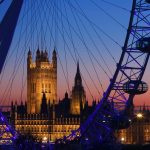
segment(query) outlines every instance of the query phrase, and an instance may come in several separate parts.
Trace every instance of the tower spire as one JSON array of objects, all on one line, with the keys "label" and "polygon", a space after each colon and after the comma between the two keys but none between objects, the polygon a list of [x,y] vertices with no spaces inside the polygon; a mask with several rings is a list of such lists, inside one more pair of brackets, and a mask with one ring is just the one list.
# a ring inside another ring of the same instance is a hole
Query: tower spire
[{"label": "tower spire", "polygon": [[43,94],[41,106],[41,114],[47,114],[48,113],[47,108],[47,100],[45,92],[43,92]]},{"label": "tower spire", "polygon": [[80,74],[79,61],[77,63],[77,73]]},{"label": "tower spire", "polygon": [[54,46],[53,55],[54,60],[56,56],[56,48]]},{"label": "tower spire", "polygon": [[[50,103],[51,104],[53,99],[55,102],[57,99],[57,58],[54,57],[52,61],[52,62],[48,60],[48,54],[46,50],[40,50],[39,47],[36,49],[36,60],[30,63],[29,62],[31,61],[28,61],[27,70],[27,113],[31,114],[35,113],[39,113],[44,114],[42,113],[47,113],[47,109],[48,101],[46,100],[51,100]],[[48,92],[47,94],[45,93],[41,94],[42,90],[44,92]],[[42,95],[43,95],[43,99],[41,100]],[[35,99],[36,96],[36,101]]]},{"label": "tower spire", "polygon": [[80,72],[79,61],[77,63],[77,70],[75,78],[75,86],[82,85],[82,81]]},{"label": "tower spire", "polygon": [[53,67],[56,68],[57,68],[57,54],[54,46],[53,54],[52,55],[52,59]]},{"label": "tower spire", "polygon": [[85,105],[86,99],[84,88],[82,85],[82,80],[80,72],[79,62],[77,62],[77,69],[75,77],[75,84],[72,91],[72,96],[71,94],[72,99],[70,105],[70,113],[73,115],[80,115],[81,111],[83,110]]},{"label": "tower spire", "polygon": [[29,48],[27,60],[27,65],[29,70],[30,65],[32,62],[32,54],[30,48]]},{"label": "tower spire", "polygon": [[31,51],[29,46],[28,56],[31,56],[31,54],[32,56]]}]

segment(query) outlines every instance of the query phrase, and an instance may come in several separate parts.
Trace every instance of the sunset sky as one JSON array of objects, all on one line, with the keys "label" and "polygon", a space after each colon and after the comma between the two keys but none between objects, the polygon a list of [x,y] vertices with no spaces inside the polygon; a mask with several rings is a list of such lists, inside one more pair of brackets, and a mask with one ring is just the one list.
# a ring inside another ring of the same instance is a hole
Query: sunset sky
[{"label": "sunset sky", "polygon": [[[97,4],[97,6],[90,0],[76,0],[73,2],[69,0],[56,0],[51,2],[50,4],[48,0],[44,2],[40,0],[35,1],[33,0],[24,0],[24,2],[18,23],[12,44],[2,73],[0,76],[0,91],[1,89],[0,97],[2,105],[16,99],[18,102],[26,100],[26,62],[27,54],[29,47],[32,51],[33,57],[35,60],[35,52],[38,47],[43,50],[47,50],[51,59],[53,49],[55,46],[58,54],[58,99],[63,97],[65,92],[71,90],[74,83],[74,79],[76,71],[76,62],[79,61],[80,65],[80,70],[83,78],[83,82],[86,92],[87,99],[90,103],[94,97],[97,101],[103,93],[103,89],[106,90],[116,68],[116,64],[113,59],[114,58],[118,63],[121,52],[121,46],[123,46],[125,38],[129,20],[132,1],[130,0],[115,0],[112,4],[112,0],[93,0]],[[145,105],[150,105],[150,89],[147,93],[140,96],[135,96],[135,104],[140,105],[147,104]],[[12,0],[5,0],[0,6],[0,21],[2,19],[11,1]],[[149,63],[145,72],[143,80],[150,86],[150,63]],[[105,44],[101,44],[103,40]],[[101,83],[103,88],[102,89],[100,83]],[[95,68],[97,69],[95,73]]]}]

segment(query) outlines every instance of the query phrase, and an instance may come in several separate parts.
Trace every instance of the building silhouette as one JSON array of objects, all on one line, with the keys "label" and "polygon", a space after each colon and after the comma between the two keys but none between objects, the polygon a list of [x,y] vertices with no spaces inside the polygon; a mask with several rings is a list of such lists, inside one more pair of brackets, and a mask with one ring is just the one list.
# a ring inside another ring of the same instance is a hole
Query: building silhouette
[{"label": "building silhouette", "polygon": [[57,55],[55,50],[53,51],[52,58],[52,62],[49,61],[47,51],[43,52],[38,49],[36,53],[36,61],[33,63],[32,56],[30,49],[28,53],[27,64],[27,103],[24,104],[22,103],[18,105],[12,103],[12,110],[11,115],[12,121],[15,126],[16,130],[17,130],[22,134],[31,134],[38,139],[44,141],[54,141],[57,139],[63,138],[65,136],[71,134],[72,131],[80,127],[81,122],[83,122],[94,109],[96,105],[96,101],[93,101],[93,105],[89,106],[87,100],[86,102],[86,97],[84,88],[82,84],[82,80],[80,72],[79,63],[77,65],[77,71],[75,77],[75,82],[72,90],[70,99],[67,92],[62,100],[57,100]]},{"label": "building silhouette", "polygon": [[70,109],[70,113],[73,115],[80,115],[81,111],[84,109],[86,101],[86,97],[84,89],[82,84],[82,80],[79,67],[79,63],[77,63],[77,71],[76,73],[74,87],[72,89],[72,94],[71,96],[72,100],[71,98]]},{"label": "building silhouette", "polygon": [[115,131],[115,135],[116,135],[118,141],[124,144],[150,144],[150,107],[146,107],[144,104],[144,106],[137,107],[139,106],[134,107],[134,109],[133,113],[131,117],[132,118],[131,123],[131,124],[128,128],[120,130]]},{"label": "building silhouette", "polygon": [[[97,104],[93,99],[91,107],[86,100],[86,94],[84,88],[82,84],[82,79],[79,66],[79,63],[77,63],[77,69],[74,81],[74,85],[70,95],[66,92],[62,100],[57,100],[57,55],[54,49],[52,56],[52,61],[48,60],[48,56],[47,51],[43,52],[38,49],[36,53],[36,61],[34,64],[30,50],[29,50],[28,54],[27,63],[27,73],[28,81],[27,79],[28,97],[27,102],[18,104],[16,102],[11,104],[11,110],[9,120],[21,134],[31,134],[39,140],[46,141],[54,141],[58,139],[62,138],[70,134],[80,126],[94,110]],[[115,131],[116,139],[120,142],[124,144],[145,144],[150,143],[150,108],[144,105],[143,107],[131,107],[133,108],[130,112],[131,120],[131,124],[128,128]]]}]

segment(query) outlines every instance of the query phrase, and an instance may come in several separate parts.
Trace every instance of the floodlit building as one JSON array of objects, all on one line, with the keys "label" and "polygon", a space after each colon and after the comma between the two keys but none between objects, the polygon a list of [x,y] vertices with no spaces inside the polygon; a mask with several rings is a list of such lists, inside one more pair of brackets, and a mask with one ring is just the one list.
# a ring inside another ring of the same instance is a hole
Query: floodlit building
[{"label": "floodlit building", "polygon": [[119,130],[115,132],[117,138],[121,143],[128,144],[146,144],[150,143],[150,111],[149,107],[144,106],[142,107],[134,107],[134,110],[132,118],[130,127],[126,129]]},{"label": "floodlit building", "polygon": [[27,60],[27,110],[28,114],[40,113],[40,109],[41,105],[42,97],[43,92],[46,93],[47,99],[50,100],[50,104],[54,103],[53,102],[53,100],[56,104],[57,96],[57,58],[55,48],[52,55],[52,61],[49,60],[47,51],[40,51],[39,48],[36,52],[36,58],[35,62],[33,61],[31,52],[29,49]]},{"label": "floodlit building", "polygon": [[[51,62],[48,58],[48,55],[46,51],[44,52],[38,49],[36,53],[36,59],[34,63],[30,49],[28,53],[27,64],[27,101],[24,105],[22,102],[18,105],[17,103],[11,105],[11,121],[14,125],[16,129],[22,134],[31,134],[38,139],[44,142],[50,141],[54,141],[58,139],[62,138],[68,135],[75,130],[80,127],[80,124],[85,121],[88,116],[93,112],[96,106],[96,101],[93,101],[92,106],[89,106],[86,100],[86,94],[83,85],[79,66],[79,62],[77,65],[77,69],[74,81],[74,85],[71,92],[70,97],[67,92],[62,100],[57,100],[57,54],[54,49]],[[141,144],[150,143],[150,109],[144,106],[139,108],[135,107],[132,115],[131,124],[129,128],[115,131],[115,134],[118,141],[125,144]]]},{"label": "floodlit building", "polygon": [[38,49],[36,53],[36,60],[37,61],[33,62],[31,51],[29,50],[28,54],[27,63],[27,103],[18,105],[17,104],[13,105],[12,103],[12,119],[15,125],[16,130],[17,130],[22,134],[31,134],[38,139],[44,142],[51,141],[62,138],[67,135],[71,134],[72,131],[78,129],[82,121],[84,121],[87,117],[94,109],[97,103],[94,101],[92,106],[88,106],[88,102],[86,101],[86,97],[83,85],[82,84],[82,80],[79,67],[79,62],[77,65],[77,71],[75,77],[75,82],[71,94],[70,99],[67,92],[66,92],[63,100],[57,100],[57,54],[54,49],[52,56],[52,61],[48,60],[48,55],[46,51],[44,52]]}]

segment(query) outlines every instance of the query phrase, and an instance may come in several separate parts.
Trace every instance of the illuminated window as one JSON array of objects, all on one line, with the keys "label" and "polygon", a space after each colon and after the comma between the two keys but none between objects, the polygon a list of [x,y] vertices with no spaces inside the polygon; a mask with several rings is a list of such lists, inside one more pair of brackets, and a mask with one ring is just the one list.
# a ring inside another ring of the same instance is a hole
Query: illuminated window
[{"label": "illuminated window", "polygon": [[36,83],[32,83],[31,85],[31,89],[32,93],[35,93],[36,91]]},{"label": "illuminated window", "polygon": [[49,84],[48,91],[50,94],[51,92],[51,84]]},{"label": "illuminated window", "polygon": [[47,92],[47,84],[45,84],[45,92]]},{"label": "illuminated window", "polygon": [[42,82],[42,92],[44,92],[44,84]]}]

